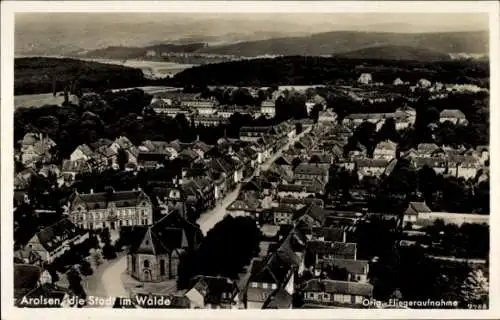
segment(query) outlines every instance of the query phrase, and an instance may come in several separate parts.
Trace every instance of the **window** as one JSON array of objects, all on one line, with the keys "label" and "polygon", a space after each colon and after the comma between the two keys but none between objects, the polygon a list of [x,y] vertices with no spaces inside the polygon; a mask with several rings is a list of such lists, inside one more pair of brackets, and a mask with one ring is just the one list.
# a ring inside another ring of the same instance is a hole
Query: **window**
[{"label": "window", "polygon": [[355,295],[355,303],[358,304],[362,304],[364,299],[362,296],[357,295],[356,297]]},{"label": "window", "polygon": [[150,266],[149,260],[144,260],[143,263],[143,267],[145,268],[149,268]]},{"label": "window", "polygon": [[337,302],[343,302],[343,295],[341,294],[334,294],[334,301]]},{"label": "window", "polygon": [[252,282],[251,285],[252,288],[257,288],[258,286],[258,284],[254,282]]},{"label": "window", "polygon": [[343,302],[346,303],[351,303],[352,299],[351,301],[351,295],[343,295]]},{"label": "window", "polygon": [[162,259],[160,261],[160,275],[163,276],[165,275],[165,261],[166,260]]},{"label": "window", "polygon": [[263,286],[261,286],[265,289],[267,289],[268,288],[268,284],[267,283],[263,283]]}]

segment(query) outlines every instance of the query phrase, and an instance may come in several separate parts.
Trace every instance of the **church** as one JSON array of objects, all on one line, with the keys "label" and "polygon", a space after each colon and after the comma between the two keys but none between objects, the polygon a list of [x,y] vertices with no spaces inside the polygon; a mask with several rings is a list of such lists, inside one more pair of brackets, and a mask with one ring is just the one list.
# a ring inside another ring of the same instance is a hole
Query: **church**
[{"label": "church", "polygon": [[200,243],[203,237],[202,232],[198,226],[186,220],[178,210],[173,210],[150,227],[137,227],[137,236],[131,245],[127,257],[127,273],[136,279],[143,282],[159,282],[177,278],[177,270],[180,257],[184,252],[195,250]]}]

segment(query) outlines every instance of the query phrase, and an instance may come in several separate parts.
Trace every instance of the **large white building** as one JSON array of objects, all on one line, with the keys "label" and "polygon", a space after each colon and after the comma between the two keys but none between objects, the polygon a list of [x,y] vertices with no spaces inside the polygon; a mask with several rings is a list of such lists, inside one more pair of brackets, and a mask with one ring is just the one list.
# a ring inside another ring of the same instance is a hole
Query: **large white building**
[{"label": "large white building", "polygon": [[117,230],[123,226],[151,225],[153,222],[153,210],[151,200],[142,190],[122,191],[117,192],[110,190],[106,192],[82,194],[76,193],[71,202],[69,208],[69,216],[71,221],[76,225],[84,229],[91,229],[108,228],[111,230]]}]

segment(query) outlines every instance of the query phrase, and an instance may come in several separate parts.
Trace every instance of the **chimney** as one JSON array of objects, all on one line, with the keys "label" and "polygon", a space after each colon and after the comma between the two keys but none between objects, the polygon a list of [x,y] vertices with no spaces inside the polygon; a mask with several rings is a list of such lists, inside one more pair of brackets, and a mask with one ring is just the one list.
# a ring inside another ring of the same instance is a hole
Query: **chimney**
[{"label": "chimney", "polygon": [[43,141],[43,133],[39,133],[39,140],[42,141]]},{"label": "chimney", "polygon": [[54,97],[55,97],[57,93],[56,90],[56,80],[55,76],[53,76],[52,81],[52,92]]},{"label": "chimney", "polygon": [[93,194],[94,192],[94,190],[92,189],[90,189],[90,194]]}]

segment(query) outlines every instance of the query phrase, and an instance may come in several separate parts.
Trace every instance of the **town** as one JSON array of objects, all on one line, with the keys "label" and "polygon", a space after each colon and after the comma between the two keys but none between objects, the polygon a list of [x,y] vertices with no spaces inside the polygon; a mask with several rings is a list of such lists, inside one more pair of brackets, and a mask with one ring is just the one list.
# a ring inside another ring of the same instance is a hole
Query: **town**
[{"label": "town", "polygon": [[[414,83],[396,78],[390,83],[376,82],[371,73],[361,73],[356,81],[339,85],[268,86],[206,86],[202,89],[155,87],[121,89],[99,93],[82,90],[73,84],[52,93],[64,97],[63,104],[16,109],[14,117],[15,145],[14,231],[15,298],[17,307],[38,307],[35,297],[53,298],[54,307],[95,307],[90,298],[115,298],[102,307],[125,308],[240,309],[381,308],[389,299],[455,301],[446,305],[447,309],[488,304],[489,244],[489,89],[474,84],[433,82],[423,78]],[[163,301],[161,305],[139,301]]]}]

